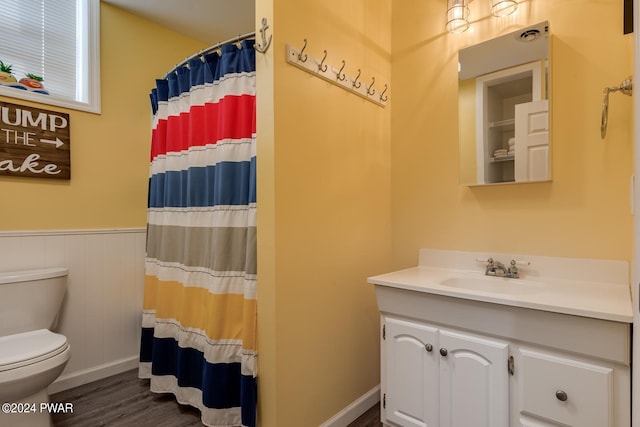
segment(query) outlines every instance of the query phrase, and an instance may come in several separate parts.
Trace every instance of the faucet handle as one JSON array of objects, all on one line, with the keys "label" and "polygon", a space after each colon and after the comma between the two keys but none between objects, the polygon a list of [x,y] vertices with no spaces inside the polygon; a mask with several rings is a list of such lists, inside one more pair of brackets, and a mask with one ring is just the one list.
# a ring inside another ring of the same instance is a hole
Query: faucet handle
[{"label": "faucet handle", "polygon": [[476,262],[478,262],[486,264],[485,269],[485,275],[495,275],[496,265],[496,264],[492,257],[485,259],[480,258],[476,258]]},{"label": "faucet handle", "polygon": [[530,261],[521,261],[512,259],[510,262],[510,266],[508,269],[508,273],[509,277],[514,278],[519,278],[519,271],[517,266],[515,265],[522,265],[526,266],[530,265]]}]

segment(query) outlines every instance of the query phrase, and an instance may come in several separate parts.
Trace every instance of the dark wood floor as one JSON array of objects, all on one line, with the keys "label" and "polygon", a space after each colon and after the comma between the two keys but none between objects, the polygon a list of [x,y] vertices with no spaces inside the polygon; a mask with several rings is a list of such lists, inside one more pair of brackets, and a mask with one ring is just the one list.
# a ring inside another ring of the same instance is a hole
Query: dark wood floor
[{"label": "dark wood floor", "polygon": [[68,402],[73,404],[73,414],[53,414],[54,427],[144,427],[148,426],[173,427],[202,426],[199,410],[188,406],[178,404],[172,394],[160,394],[149,392],[149,380],[142,380],[137,378],[137,370],[133,370],[75,388],[51,395],[51,402]]},{"label": "dark wood floor", "polygon": [[380,420],[380,405],[376,404],[347,427],[382,427],[382,424]]},{"label": "dark wood floor", "polygon": [[[137,379],[137,370],[133,370],[75,388],[51,395],[51,402],[73,403],[73,413],[53,415],[54,427],[177,427],[202,426],[199,410],[188,406],[178,404],[172,394],[157,394],[149,391],[149,380]],[[350,427],[381,427],[380,419],[379,404],[375,406],[348,426]],[[303,421],[298,427],[306,427]]]}]

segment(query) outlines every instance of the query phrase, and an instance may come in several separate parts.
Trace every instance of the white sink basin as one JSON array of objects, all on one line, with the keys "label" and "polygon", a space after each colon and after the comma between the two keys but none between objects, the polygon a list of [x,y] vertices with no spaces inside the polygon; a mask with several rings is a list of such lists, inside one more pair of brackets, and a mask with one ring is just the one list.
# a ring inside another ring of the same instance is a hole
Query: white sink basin
[{"label": "white sink basin", "polygon": [[529,281],[518,279],[513,279],[497,277],[477,276],[460,276],[445,279],[440,282],[442,285],[454,288],[496,293],[513,294],[526,294],[538,292],[541,288],[541,284]]}]

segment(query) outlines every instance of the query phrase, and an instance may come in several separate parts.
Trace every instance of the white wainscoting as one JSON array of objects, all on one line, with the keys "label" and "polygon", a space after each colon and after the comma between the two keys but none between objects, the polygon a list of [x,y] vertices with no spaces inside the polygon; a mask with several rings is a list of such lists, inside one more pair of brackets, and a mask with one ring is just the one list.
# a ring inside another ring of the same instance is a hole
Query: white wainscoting
[{"label": "white wainscoting", "polygon": [[0,232],[0,270],[6,271],[57,266],[67,267],[69,271],[67,289],[56,331],[66,336],[71,346],[71,358],[62,374],[48,389],[51,394],[137,367],[139,348],[144,276],[144,263],[146,228],[131,229],[68,230],[52,231]]}]

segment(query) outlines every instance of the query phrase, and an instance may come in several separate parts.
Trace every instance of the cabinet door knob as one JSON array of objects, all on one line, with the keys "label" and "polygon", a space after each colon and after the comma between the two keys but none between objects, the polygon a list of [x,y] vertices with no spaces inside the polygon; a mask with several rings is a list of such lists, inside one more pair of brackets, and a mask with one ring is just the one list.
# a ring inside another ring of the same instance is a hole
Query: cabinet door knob
[{"label": "cabinet door knob", "polygon": [[441,348],[439,351],[442,357],[443,356],[447,356],[448,352],[446,348]]},{"label": "cabinet door knob", "polygon": [[425,348],[427,352],[432,352],[433,348],[433,346],[431,344],[427,343],[426,345],[425,343]]},{"label": "cabinet door knob", "polygon": [[566,392],[562,390],[558,390],[555,395],[557,399],[564,402],[565,401],[567,401],[568,397],[567,393]]}]

